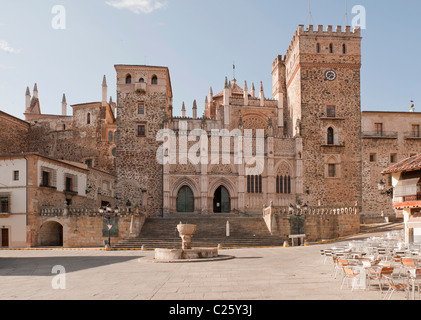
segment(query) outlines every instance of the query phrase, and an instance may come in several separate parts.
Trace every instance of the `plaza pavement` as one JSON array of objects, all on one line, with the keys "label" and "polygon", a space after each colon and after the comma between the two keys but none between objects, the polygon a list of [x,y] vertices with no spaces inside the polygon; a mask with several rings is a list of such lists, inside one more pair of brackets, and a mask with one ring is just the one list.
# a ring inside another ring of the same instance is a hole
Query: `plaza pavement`
[{"label": "plaza pavement", "polygon": [[[341,276],[334,280],[332,264],[323,264],[319,250],[331,247],[332,243],[300,247],[252,248],[242,249],[220,250],[220,255],[232,255],[235,259],[210,262],[180,263],[151,263],[154,251],[113,251],[91,250],[50,250],[46,251],[32,250],[0,250],[0,300],[7,300],[233,300],[381,300],[385,296],[378,289],[353,291],[345,286],[341,291]],[[56,274],[52,272],[53,267],[58,265],[65,268],[65,282],[59,282]],[[391,299],[404,299],[404,293],[395,293]],[[65,285],[65,289],[54,289],[53,284]]]}]

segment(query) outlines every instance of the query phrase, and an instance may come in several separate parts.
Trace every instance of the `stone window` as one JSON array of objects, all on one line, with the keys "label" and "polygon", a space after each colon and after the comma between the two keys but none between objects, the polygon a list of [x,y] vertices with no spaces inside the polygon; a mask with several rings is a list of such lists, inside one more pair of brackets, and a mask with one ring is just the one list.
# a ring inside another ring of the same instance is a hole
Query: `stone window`
[{"label": "stone window", "polygon": [[140,115],[144,115],[145,113],[145,106],[144,102],[139,102],[138,107],[138,114]]},{"label": "stone window", "polygon": [[126,84],[131,84],[132,82],[132,78],[130,74],[129,73],[126,77]]},{"label": "stone window", "polygon": [[383,134],[383,123],[375,123],[375,135],[378,136],[382,136]]},{"label": "stone window", "polygon": [[336,177],[336,164],[328,164],[328,176],[329,178],[333,178]]},{"label": "stone window", "polygon": [[44,167],[41,168],[41,172],[40,179],[41,179],[40,183],[40,187],[56,188],[56,179],[57,181],[56,175],[56,171],[52,169]]},{"label": "stone window", "polygon": [[255,175],[253,176],[247,176],[247,192],[250,193],[262,193],[262,176],[260,175]]},{"label": "stone window", "polygon": [[327,131],[327,144],[330,145],[334,145],[334,129],[331,127],[329,127]]},{"label": "stone window", "polygon": [[331,155],[325,164],[325,177],[328,178],[340,178],[341,174],[340,173],[341,166],[340,165],[340,160],[336,157]]},{"label": "stone window", "polygon": [[392,163],[396,163],[397,161],[397,155],[396,153],[392,153],[390,156],[390,162]]},{"label": "stone window", "polygon": [[414,137],[416,138],[420,137],[420,126],[418,125],[412,125],[412,135],[411,133],[412,137]]},{"label": "stone window", "polygon": [[69,174],[65,174],[64,181],[65,179],[64,191],[67,192],[77,193],[78,188],[77,183],[77,176]]},{"label": "stone window", "polygon": [[91,115],[89,112],[87,115],[87,121],[86,121],[88,125],[91,124]]},{"label": "stone window", "polygon": [[145,83],[144,78],[140,78],[139,81],[139,83],[144,83],[144,81]]},{"label": "stone window", "polygon": [[108,141],[110,141],[110,142],[114,140],[114,135],[113,131],[109,131],[108,136]]},{"label": "stone window", "polygon": [[343,54],[346,54],[347,53],[347,49],[346,44],[343,44],[342,48]]},{"label": "stone window", "polygon": [[85,159],[85,164],[90,168],[94,167],[93,166],[93,160],[91,159],[87,159],[86,161]]},{"label": "stone window", "polygon": [[327,117],[331,117],[332,118],[336,117],[336,107],[334,106],[327,106]]},{"label": "stone window", "polygon": [[151,83],[153,85],[157,85],[158,83],[158,79],[156,75],[155,74],[152,78]]},{"label": "stone window", "polygon": [[137,128],[137,136],[140,137],[146,137],[146,125],[142,124],[144,125],[138,125]]},{"label": "stone window", "polygon": [[329,52],[332,53],[334,52],[333,48],[333,44],[331,43],[329,46]]},{"label": "stone window", "polygon": [[0,194],[0,213],[4,214],[6,213],[10,213],[10,195],[8,194]]},{"label": "stone window", "polygon": [[369,157],[370,162],[376,162],[377,158],[377,154],[375,153],[371,153]]},{"label": "stone window", "polygon": [[13,171],[13,181],[19,181],[19,171]]},{"label": "stone window", "polygon": [[289,176],[279,176],[279,174],[276,178],[276,193],[281,194],[291,194],[291,177]]},{"label": "stone window", "polygon": [[320,48],[320,43],[317,43],[316,48],[316,52],[319,53],[320,53],[321,49]]}]

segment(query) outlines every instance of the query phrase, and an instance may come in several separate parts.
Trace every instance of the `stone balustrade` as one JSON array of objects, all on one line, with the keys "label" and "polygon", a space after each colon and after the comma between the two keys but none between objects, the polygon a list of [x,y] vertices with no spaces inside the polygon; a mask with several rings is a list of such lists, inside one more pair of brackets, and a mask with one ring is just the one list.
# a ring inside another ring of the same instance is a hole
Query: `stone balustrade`
[{"label": "stone balustrade", "polygon": [[109,216],[113,217],[118,216],[129,216],[133,214],[138,215],[144,213],[144,209],[139,208],[127,207],[119,208],[118,211],[112,210],[108,213],[105,209],[82,207],[66,207],[62,208],[52,207],[40,207],[39,211],[41,216],[46,217],[51,217],[74,216]]}]

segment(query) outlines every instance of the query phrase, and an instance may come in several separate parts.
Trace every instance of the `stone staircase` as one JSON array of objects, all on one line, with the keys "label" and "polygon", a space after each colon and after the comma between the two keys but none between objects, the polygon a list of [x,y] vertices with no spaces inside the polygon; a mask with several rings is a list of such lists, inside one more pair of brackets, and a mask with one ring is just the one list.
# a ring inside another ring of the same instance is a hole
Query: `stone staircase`
[{"label": "stone staircase", "polygon": [[[275,246],[282,246],[284,239],[270,234],[262,217],[238,217],[230,215],[222,215],[201,217],[184,215],[178,215],[174,217],[164,218],[147,218],[139,236],[135,238],[129,238],[121,241],[113,247],[118,249],[131,248],[139,248],[144,247],[144,249],[165,248],[181,248],[181,240],[175,227],[181,222],[185,224],[193,224],[197,225],[197,229],[192,241],[193,247],[216,247],[219,245],[222,247],[252,247]],[[226,238],[226,226],[228,220],[230,224],[230,236]]]}]

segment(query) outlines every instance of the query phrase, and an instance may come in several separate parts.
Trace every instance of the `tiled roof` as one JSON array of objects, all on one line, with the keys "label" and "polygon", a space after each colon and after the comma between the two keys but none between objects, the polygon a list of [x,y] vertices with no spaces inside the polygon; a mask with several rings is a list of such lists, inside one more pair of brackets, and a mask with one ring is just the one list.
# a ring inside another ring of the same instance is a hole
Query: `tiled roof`
[{"label": "tiled roof", "polygon": [[408,158],[382,171],[382,174],[387,174],[400,172],[407,171],[411,171],[420,170],[421,168],[421,154],[418,154],[418,155]]},{"label": "tiled roof", "polygon": [[[245,90],[238,85],[237,85],[235,81],[231,81],[231,93],[234,94],[243,95]],[[219,97],[223,96],[224,91],[222,91],[215,96],[213,97]]]}]

